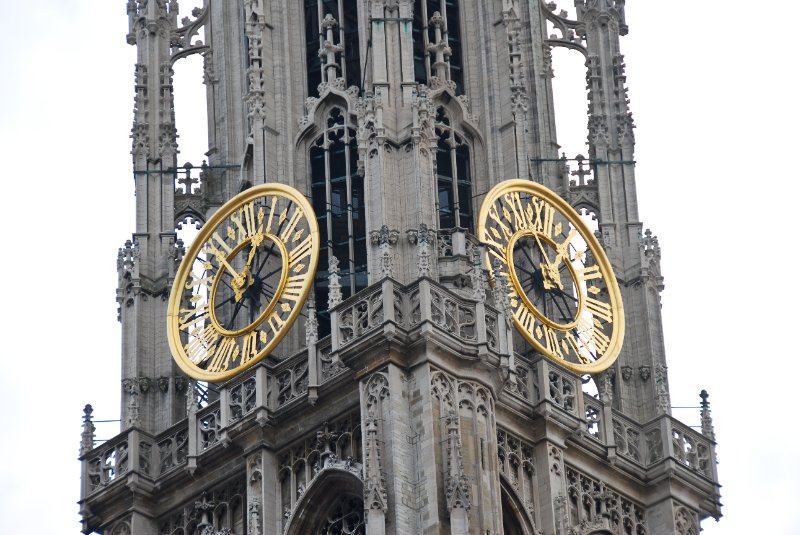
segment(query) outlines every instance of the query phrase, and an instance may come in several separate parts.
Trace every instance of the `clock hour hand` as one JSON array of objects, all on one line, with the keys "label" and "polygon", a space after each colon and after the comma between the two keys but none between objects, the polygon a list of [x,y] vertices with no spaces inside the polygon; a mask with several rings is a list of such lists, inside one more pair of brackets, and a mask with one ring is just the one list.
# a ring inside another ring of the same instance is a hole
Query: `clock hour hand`
[{"label": "clock hour hand", "polygon": [[250,269],[258,248],[265,238],[264,233],[258,232],[251,239],[251,248],[245,265],[242,271],[234,279],[234,284],[237,302],[239,301],[247,290],[253,283],[254,279]]},{"label": "clock hour hand", "polygon": [[209,253],[213,254],[219,265],[227,269],[232,275],[231,287],[234,291],[235,295],[235,299],[237,302],[241,299],[243,292],[243,288],[248,284],[249,276],[246,268],[242,273],[238,273],[227,260],[224,252],[211,246],[208,250]]},{"label": "clock hour hand", "polygon": [[556,288],[563,288],[559,271],[557,265],[560,261],[557,255],[556,260],[556,264],[551,263],[538,235],[534,234],[534,237],[541,252],[544,262],[540,264],[540,269],[544,277],[544,285],[545,289]]}]

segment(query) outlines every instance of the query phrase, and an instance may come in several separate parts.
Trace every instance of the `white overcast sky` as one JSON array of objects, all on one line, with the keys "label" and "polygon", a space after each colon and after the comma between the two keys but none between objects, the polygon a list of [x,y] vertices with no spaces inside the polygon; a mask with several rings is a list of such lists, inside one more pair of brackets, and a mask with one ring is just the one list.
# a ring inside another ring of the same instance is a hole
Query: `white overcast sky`
[{"label": "white overcast sky", "polygon": [[[800,467],[796,413],[798,368],[796,242],[799,168],[798,155],[798,57],[794,25],[800,13],[796,1],[703,0],[695,2],[627,1],[628,36],[622,39],[635,124],[638,189],[641,221],[658,236],[662,249],[664,327],[673,406],[697,406],[701,388],[709,391],[716,431],[724,517],[718,524],[711,519],[702,524],[707,534],[800,534]],[[78,534],[79,464],[77,460],[83,405],[93,403],[97,419],[119,418],[120,347],[115,298],[117,250],[132,233],[134,204],[129,135],[132,118],[134,49],[126,44],[125,0],[0,0],[0,146],[2,254],[0,304],[3,367],[0,380],[0,528],[7,533]],[[584,124],[583,79],[578,74],[575,95],[562,94],[557,103],[575,110],[579,130]],[[673,414],[692,425],[698,424],[697,410],[680,409]],[[110,438],[118,431],[114,424],[98,424],[98,438]],[[556,62],[556,75],[569,71]],[[188,139],[186,122],[177,126]],[[185,152],[180,161],[199,158]],[[182,12],[194,6],[183,0]]]}]

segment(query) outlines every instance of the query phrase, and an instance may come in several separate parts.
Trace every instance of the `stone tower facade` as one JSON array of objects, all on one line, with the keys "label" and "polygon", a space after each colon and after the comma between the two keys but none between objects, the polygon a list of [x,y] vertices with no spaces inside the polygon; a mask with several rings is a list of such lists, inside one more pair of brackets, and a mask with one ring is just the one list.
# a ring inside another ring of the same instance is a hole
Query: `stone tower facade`
[{"label": "stone tower facade", "polygon": [[[623,0],[575,0],[575,18],[541,0],[207,0],[179,23],[177,0],[128,0],[129,43],[137,48],[132,149],[136,196],[136,230],[119,254],[119,318],[122,325],[121,432],[111,440],[96,445],[90,405],[86,409],[81,446],[83,532],[111,535],[280,534],[697,534],[701,518],[721,516],[714,439],[707,396],[702,397],[701,432],[672,418],[660,313],[660,250],[656,237],[644,230],[637,210],[633,129],[619,38],[627,32]],[[200,224],[235,193],[262,182],[288,183],[311,199],[323,237],[319,268],[305,313],[272,356],[236,378],[218,385],[195,384],[179,372],[169,353],[166,334],[167,297],[184,250],[175,230],[187,219]],[[501,283],[490,289],[475,230],[481,197],[496,183],[516,176],[543,183],[593,219],[622,289],[627,329],[623,351],[613,368],[595,377],[578,377],[532,351],[513,330]],[[588,157],[560,156],[553,110],[551,50],[563,46],[585,55],[588,101]],[[174,63],[195,54],[203,57],[209,145],[203,165],[179,167],[172,80]]]}]

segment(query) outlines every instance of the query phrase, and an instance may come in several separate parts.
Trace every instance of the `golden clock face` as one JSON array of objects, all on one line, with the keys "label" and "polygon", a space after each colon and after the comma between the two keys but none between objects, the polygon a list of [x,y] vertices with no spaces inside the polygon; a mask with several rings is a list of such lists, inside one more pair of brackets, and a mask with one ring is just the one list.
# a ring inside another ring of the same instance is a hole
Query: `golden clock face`
[{"label": "golden clock face", "polygon": [[515,179],[500,183],[489,192],[481,207],[478,225],[478,236],[487,248],[487,259],[490,264],[499,266],[500,273],[509,280],[508,293],[514,323],[517,329],[536,350],[565,367],[579,374],[600,372],[609,367],[619,354],[624,334],[624,316],[620,292],[609,261],[592,231],[572,207],[557,195],[543,186],[527,180]]},{"label": "golden clock face", "polygon": [[194,379],[209,381],[225,380],[260,361],[275,348],[300,312],[312,284],[318,258],[319,236],[317,222],[310,204],[297,190],[283,184],[265,184],[248,189],[233,198],[216,212],[204,226],[184,257],[173,284],[168,311],[168,338],[173,357],[184,372]]}]

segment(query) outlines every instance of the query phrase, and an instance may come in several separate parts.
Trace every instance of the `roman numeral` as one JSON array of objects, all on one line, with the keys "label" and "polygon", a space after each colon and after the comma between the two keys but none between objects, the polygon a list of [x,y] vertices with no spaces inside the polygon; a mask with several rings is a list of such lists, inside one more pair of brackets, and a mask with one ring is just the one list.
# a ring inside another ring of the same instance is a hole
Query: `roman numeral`
[{"label": "roman numeral", "polygon": [[206,369],[210,372],[217,372],[229,369],[231,361],[234,361],[238,358],[240,350],[235,338],[223,338],[218,347],[215,353],[213,360]]},{"label": "roman numeral", "polygon": [[194,364],[198,364],[213,356],[215,350],[215,346],[220,337],[220,333],[212,325],[205,325],[194,329],[189,333],[191,341],[184,347],[185,351],[189,358]]},{"label": "roman numeral", "polygon": [[559,358],[564,359],[562,349],[559,344],[558,335],[549,327],[545,325],[542,325],[543,334],[545,339],[545,346],[547,350],[550,354]]},{"label": "roman numeral", "polygon": [[303,215],[302,210],[296,206],[291,216],[288,220],[288,226],[285,228],[280,236],[281,240],[285,243],[289,240],[289,238],[295,230],[296,227],[301,220]]},{"label": "roman numeral", "polygon": [[270,207],[270,211],[267,220],[267,226],[264,233],[269,233],[270,231],[273,218],[277,202],[277,198],[278,197],[274,196],[270,199],[272,200]]},{"label": "roman numeral", "polygon": [[209,304],[206,303],[194,309],[180,309],[180,320],[179,329],[184,330],[188,327],[200,321],[207,319],[209,314]]},{"label": "roman numeral", "polygon": [[[236,226],[238,230],[237,244],[243,242],[244,240],[252,238],[258,231],[256,220],[254,202],[251,202],[241,207],[238,212],[231,215],[230,218]],[[260,214],[263,220],[263,208]]]},{"label": "roman numeral", "polygon": [[530,227],[530,221],[526,215],[522,207],[522,203],[518,192],[504,194],[504,199],[511,209],[513,216],[513,223],[515,230],[526,229]]},{"label": "roman numeral", "polygon": [[195,287],[204,287],[205,289],[210,291],[214,281],[214,276],[207,277],[201,278],[197,278],[193,272],[191,280],[186,282],[187,283],[183,286],[187,289],[191,289]]},{"label": "roman numeral", "polygon": [[289,253],[289,260],[288,258],[289,265],[293,265],[297,263],[302,259],[310,255],[312,251],[312,247],[313,243],[311,235],[309,235],[299,244],[293,249]]},{"label": "roman numeral", "polygon": [[[572,350],[575,354],[582,364],[587,364],[592,361],[584,354],[589,351],[584,347],[578,345],[577,341],[575,336],[566,336],[567,343]],[[581,341],[582,345],[583,343],[582,339]]]},{"label": "roman numeral", "polygon": [[591,312],[596,319],[598,317],[610,323],[613,319],[611,305],[588,296],[584,298],[585,307]]},{"label": "roman numeral", "polygon": [[598,355],[603,354],[607,351],[610,345],[610,339],[601,329],[596,326],[593,332],[592,341],[597,350]]},{"label": "roman numeral", "polygon": [[597,265],[576,269],[576,274],[579,280],[584,281],[602,278],[602,274],[598,265]]},{"label": "roman numeral", "polygon": [[536,319],[524,304],[520,303],[514,313],[514,317],[517,321],[517,325],[522,329],[532,335],[533,335],[534,327],[536,323]]},{"label": "roman numeral", "polygon": [[489,207],[488,213],[489,217],[496,222],[498,227],[502,230],[503,236],[493,227],[490,228],[494,232],[496,239],[504,239],[507,241],[512,234],[511,230],[508,227],[500,216],[496,204],[494,204]]},{"label": "roman numeral", "polygon": [[533,199],[533,203],[535,212],[535,219],[533,224],[534,230],[543,234],[548,237],[552,237],[555,209],[550,204],[543,200],[539,199]]},{"label": "roman numeral", "polygon": [[506,262],[505,255],[505,245],[499,241],[496,240],[490,233],[489,228],[484,228],[483,231],[482,241],[488,248],[488,252],[500,260],[505,264]]},{"label": "roman numeral", "polygon": [[304,283],[307,278],[303,275],[296,275],[288,278],[286,284],[282,293],[282,297],[291,301],[298,302],[302,296]]},{"label": "roman numeral", "polygon": [[257,333],[254,331],[244,335],[243,340],[242,356],[241,360],[242,364],[245,364],[256,358],[258,354],[258,346]]},{"label": "roman numeral", "polygon": [[281,319],[279,311],[274,311],[269,317],[266,322],[268,326],[273,332],[273,333],[278,334],[286,324],[285,320]]}]

